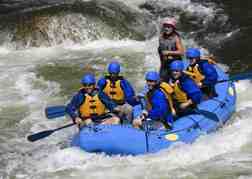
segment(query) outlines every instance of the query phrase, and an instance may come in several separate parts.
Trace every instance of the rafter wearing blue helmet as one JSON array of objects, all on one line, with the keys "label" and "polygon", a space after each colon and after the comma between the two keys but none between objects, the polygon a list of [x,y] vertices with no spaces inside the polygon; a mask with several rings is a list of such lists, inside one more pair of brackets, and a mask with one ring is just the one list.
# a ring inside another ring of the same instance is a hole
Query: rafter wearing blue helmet
[{"label": "rafter wearing blue helmet", "polygon": [[79,127],[83,125],[86,125],[91,123],[114,124],[118,124],[120,120],[120,119],[111,113],[110,112],[117,110],[117,105],[104,93],[96,88],[96,82],[95,77],[93,74],[89,73],[83,76],[80,82],[81,82],[82,86],[78,92],[73,97],[70,102],[67,106],[66,111],[72,119]]},{"label": "rafter wearing blue helmet", "polygon": [[165,87],[164,82],[160,83],[160,77],[158,73],[154,71],[150,71],[146,73],[145,78],[148,89],[148,90],[145,96],[146,102],[147,103],[146,108],[142,115],[139,116],[133,120],[133,126],[137,128],[141,127],[143,121],[145,117],[148,118],[152,119],[154,121],[161,122],[167,128],[171,128],[173,122],[173,118],[171,112],[171,108],[168,95],[169,96],[171,92],[171,88],[167,83]]},{"label": "rafter wearing blue helmet", "polygon": [[182,61],[173,61],[170,66],[170,68],[172,72],[172,77],[169,82],[173,89],[174,90],[173,99],[175,105],[177,116],[180,116],[185,115],[192,112],[196,105],[200,103],[202,100],[202,94],[200,89],[197,85],[188,75],[184,74],[183,69],[184,71],[184,65]]},{"label": "rafter wearing blue helmet", "polygon": [[190,60],[190,64],[186,70],[185,73],[186,73],[193,78],[194,81],[196,82],[203,92],[205,94],[209,97],[217,96],[216,92],[215,91],[215,85],[217,81],[218,77],[218,75],[213,63],[207,59],[201,58],[201,54],[198,48],[188,48],[186,52],[186,58]]},{"label": "rafter wearing blue helmet", "polygon": [[132,106],[133,106],[140,103],[135,99],[135,92],[132,86],[129,81],[124,78],[124,77],[120,75],[121,68],[120,64],[116,61],[112,61],[108,66],[107,71],[108,71],[108,75],[106,75],[100,78],[98,82],[98,88],[110,97],[114,102],[118,104],[122,112],[120,115],[125,117],[129,120],[131,120],[131,116]]}]

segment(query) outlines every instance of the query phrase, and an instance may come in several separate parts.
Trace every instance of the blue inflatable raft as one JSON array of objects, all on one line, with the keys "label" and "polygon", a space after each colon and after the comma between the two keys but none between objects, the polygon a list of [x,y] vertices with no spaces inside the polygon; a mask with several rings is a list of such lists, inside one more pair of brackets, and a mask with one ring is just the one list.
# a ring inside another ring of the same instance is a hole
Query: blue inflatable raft
[{"label": "blue inflatable raft", "polygon": [[[204,101],[197,106],[197,113],[182,117],[175,121],[172,130],[168,131],[163,129],[153,130],[148,129],[144,130],[135,129],[129,125],[99,125],[91,127],[85,127],[77,134],[73,138],[71,146],[77,146],[88,152],[95,152],[97,153],[102,152],[110,155],[114,155],[118,154],[123,155],[135,155],[158,152],[163,149],[167,149],[174,144],[178,142],[188,143],[192,143],[200,136],[215,131],[227,121],[228,121],[235,110],[236,98],[236,93],[234,84],[231,82],[224,82],[216,84],[216,92],[218,93],[218,97]],[[223,72],[220,68],[216,67],[219,76],[219,80],[224,80],[228,79],[228,75]],[[136,106],[135,111],[140,110],[140,106]]]}]

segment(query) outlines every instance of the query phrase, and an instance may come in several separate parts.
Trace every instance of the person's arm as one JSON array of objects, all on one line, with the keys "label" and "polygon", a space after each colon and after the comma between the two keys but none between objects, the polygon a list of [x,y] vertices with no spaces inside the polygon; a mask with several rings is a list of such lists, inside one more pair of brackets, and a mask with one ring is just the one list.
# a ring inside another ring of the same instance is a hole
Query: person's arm
[{"label": "person's arm", "polygon": [[166,115],[168,111],[169,108],[165,94],[160,91],[156,91],[153,95],[151,99],[152,107],[153,108],[149,111],[148,112],[148,118],[150,118],[154,120],[156,120],[163,119]]},{"label": "person's arm", "polygon": [[149,90],[148,85],[145,85],[143,89],[137,94],[136,99],[141,105],[142,110],[143,109],[146,109],[147,105],[146,98],[145,97]]},{"label": "person's arm", "polygon": [[97,87],[101,90],[103,90],[106,84],[106,79],[103,77],[99,79],[97,83]]},{"label": "person's arm", "polygon": [[124,92],[125,97],[125,101],[129,104],[133,106],[138,104],[140,103],[136,100],[135,95],[135,93],[133,88],[129,82],[127,80],[123,79],[121,82],[121,86]]},{"label": "person's arm", "polygon": [[108,96],[103,92],[100,90],[98,94],[99,98],[109,111],[113,112],[111,111],[113,111],[116,106],[117,108],[117,104],[108,97],[110,96]]},{"label": "person's arm", "polygon": [[67,104],[66,109],[66,113],[73,119],[71,120],[75,120],[76,117],[78,117],[78,114],[77,116],[76,111],[78,111],[79,107],[84,99],[83,93],[82,95],[79,91],[76,95],[74,95],[70,102],[70,103]]},{"label": "person's arm", "polygon": [[136,95],[140,97],[145,97],[149,90],[148,84],[147,86],[146,84],[143,89]]},{"label": "person's arm", "polygon": [[180,37],[177,36],[176,39],[176,45],[177,49],[178,50],[174,51],[175,55],[178,55],[183,56],[184,54],[184,48],[181,40]]},{"label": "person's arm", "polygon": [[205,76],[205,79],[202,81],[203,85],[214,84],[216,83],[218,78],[218,74],[217,74],[216,70],[213,65],[209,64],[208,62],[205,62],[200,66],[204,76]]},{"label": "person's arm", "polygon": [[199,104],[202,100],[202,93],[203,92],[199,91],[197,92],[196,92],[188,94],[189,97],[191,101],[188,102],[191,104]]},{"label": "person's arm", "polygon": [[182,89],[187,95],[189,99],[188,103],[193,104],[191,103],[199,104],[201,102],[202,98],[202,93],[200,89],[194,81],[188,77],[182,84]]}]

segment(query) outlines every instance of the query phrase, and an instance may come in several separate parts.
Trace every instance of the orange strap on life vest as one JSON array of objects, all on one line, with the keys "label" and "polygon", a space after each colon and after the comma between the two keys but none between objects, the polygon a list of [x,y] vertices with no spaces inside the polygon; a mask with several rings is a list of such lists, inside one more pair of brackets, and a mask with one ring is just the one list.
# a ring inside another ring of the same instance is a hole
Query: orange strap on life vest
[{"label": "orange strap on life vest", "polygon": [[186,71],[183,71],[184,73],[188,75],[197,83],[202,82],[200,81],[204,80],[205,77],[201,72],[197,63],[194,67],[189,66]]}]

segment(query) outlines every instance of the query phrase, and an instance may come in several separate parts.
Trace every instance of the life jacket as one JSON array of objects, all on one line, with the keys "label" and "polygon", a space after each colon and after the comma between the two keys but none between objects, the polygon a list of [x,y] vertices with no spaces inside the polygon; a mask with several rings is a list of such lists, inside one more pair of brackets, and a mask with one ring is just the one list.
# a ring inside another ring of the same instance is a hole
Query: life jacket
[{"label": "life jacket", "polygon": [[[160,36],[159,41],[159,50],[161,51],[166,50],[171,51],[175,51],[177,50],[176,39],[180,37],[179,36],[175,31],[175,33],[168,37],[169,38],[165,38],[162,36]],[[181,59],[181,56],[175,55],[177,56],[171,55],[167,55],[169,56],[163,56],[161,57],[165,60],[161,60],[163,61],[169,59],[167,60],[177,59]]]},{"label": "life jacket", "polygon": [[84,100],[79,109],[79,111],[80,117],[84,118],[88,118],[96,116],[99,116],[104,114],[108,112],[105,106],[99,98],[98,93],[97,91],[97,93],[93,95],[93,96],[86,93],[84,95]]},{"label": "life jacket", "polygon": [[[170,109],[169,107],[168,111],[170,111],[175,110],[173,106],[172,96],[171,96],[173,92],[173,88],[167,83],[165,82],[163,82],[159,84],[158,88],[164,93],[169,104]],[[152,94],[152,93],[148,94],[147,95],[147,109],[148,111],[152,109],[152,105],[151,105],[150,101]]]},{"label": "life jacket", "polygon": [[204,80],[205,76],[203,75],[201,70],[200,69],[199,65],[197,64],[193,66],[188,66],[187,70],[183,72],[188,75],[197,83],[202,82],[200,81]]},{"label": "life jacket", "polygon": [[170,85],[173,87],[173,91],[174,89],[173,97],[177,102],[182,103],[186,102],[188,101],[188,97],[186,93],[181,89],[181,86],[179,80],[176,80],[176,81],[172,83],[171,81]]},{"label": "life jacket", "polygon": [[114,82],[112,82],[110,78],[108,77],[110,76],[105,76],[106,80],[106,84],[103,90],[103,92],[109,96],[113,101],[120,105],[120,104],[124,104],[125,102],[125,97],[124,92],[121,86],[121,80],[123,79],[120,75],[119,79]]},{"label": "life jacket", "polygon": [[[205,78],[199,66],[199,64],[194,65],[193,67],[191,66],[188,67],[186,71],[183,72],[188,75],[197,83],[201,82]],[[203,57],[199,60],[203,60],[206,61],[210,64],[216,64],[216,63],[212,56],[205,56],[207,57]]]}]

